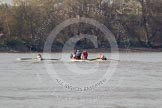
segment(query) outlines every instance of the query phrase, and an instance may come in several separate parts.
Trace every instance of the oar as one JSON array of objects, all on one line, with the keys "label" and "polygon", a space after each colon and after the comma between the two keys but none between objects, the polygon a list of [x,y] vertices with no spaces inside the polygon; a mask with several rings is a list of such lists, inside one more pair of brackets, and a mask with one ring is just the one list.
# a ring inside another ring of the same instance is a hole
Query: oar
[{"label": "oar", "polygon": [[60,60],[60,58],[58,59],[41,59],[44,60]]},{"label": "oar", "polygon": [[90,61],[94,61],[98,59],[96,58],[94,59],[87,59]]},{"label": "oar", "polygon": [[[37,58],[19,58],[16,60],[37,60]],[[40,59],[43,60],[61,60],[59,59]]]},{"label": "oar", "polygon": [[121,60],[109,59],[107,60],[119,61]]},{"label": "oar", "polygon": [[[87,59],[90,61],[94,61],[99,59],[100,58],[97,58],[93,59]],[[108,60],[119,61],[121,60],[110,59],[106,59]]]},{"label": "oar", "polygon": [[19,58],[16,60],[32,60],[37,58]]}]

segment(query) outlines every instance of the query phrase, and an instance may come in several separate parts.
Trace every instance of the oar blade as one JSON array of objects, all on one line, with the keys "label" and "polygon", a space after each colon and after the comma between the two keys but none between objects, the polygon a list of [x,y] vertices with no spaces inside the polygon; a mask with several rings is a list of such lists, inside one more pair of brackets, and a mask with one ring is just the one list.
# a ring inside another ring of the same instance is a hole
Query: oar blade
[{"label": "oar blade", "polygon": [[61,60],[59,59],[41,59],[44,60],[55,61]]},{"label": "oar blade", "polygon": [[33,60],[33,58],[17,58],[17,60],[21,61],[22,60]]}]

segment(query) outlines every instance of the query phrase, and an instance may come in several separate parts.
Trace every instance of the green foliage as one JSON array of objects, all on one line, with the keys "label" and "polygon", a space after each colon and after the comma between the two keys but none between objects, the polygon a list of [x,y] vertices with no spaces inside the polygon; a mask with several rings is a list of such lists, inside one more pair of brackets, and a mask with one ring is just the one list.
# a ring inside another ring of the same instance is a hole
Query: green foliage
[{"label": "green foliage", "polygon": [[7,40],[6,43],[7,46],[10,47],[23,46],[24,46],[24,42],[22,40],[14,39],[9,39],[11,40]]}]

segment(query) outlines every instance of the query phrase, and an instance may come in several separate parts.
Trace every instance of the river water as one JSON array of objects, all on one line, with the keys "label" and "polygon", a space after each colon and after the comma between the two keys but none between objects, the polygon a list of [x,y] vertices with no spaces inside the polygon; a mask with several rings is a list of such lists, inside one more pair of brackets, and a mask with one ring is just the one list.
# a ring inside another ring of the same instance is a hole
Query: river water
[{"label": "river water", "polygon": [[[161,108],[162,104],[162,53],[158,52],[159,53],[147,52],[143,52],[141,53],[120,53],[118,58],[113,58],[114,60],[106,62],[70,62],[68,56],[70,55],[65,53],[60,61],[26,61],[17,61],[17,58],[24,57],[34,57],[38,54],[19,54],[1,53],[0,56],[0,108]],[[51,54],[51,58],[60,58],[61,54]],[[93,53],[94,54],[90,54],[90,58],[93,58],[97,55]],[[111,55],[107,53],[105,54],[108,58]],[[102,78],[105,74],[107,78]]]}]

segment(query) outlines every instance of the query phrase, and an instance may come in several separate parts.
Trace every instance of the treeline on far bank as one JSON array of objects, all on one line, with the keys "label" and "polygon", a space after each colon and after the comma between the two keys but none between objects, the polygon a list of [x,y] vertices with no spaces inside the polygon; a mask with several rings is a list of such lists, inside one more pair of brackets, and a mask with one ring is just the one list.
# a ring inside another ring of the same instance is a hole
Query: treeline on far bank
[{"label": "treeline on far bank", "polygon": [[[121,0],[122,2],[118,0],[107,1],[103,0],[22,0],[14,0],[14,3],[11,5],[0,3],[0,50],[6,50],[29,51],[42,51],[47,38],[52,30],[58,25],[64,21],[70,18],[79,18],[83,17],[87,18],[91,18],[98,21],[106,26],[112,33],[115,37],[119,47],[122,48],[129,48],[133,47],[146,48],[162,48],[162,11],[161,4],[162,6],[162,1],[158,0]],[[59,51],[63,48],[65,43],[74,36],[79,35],[79,36],[86,35],[92,35],[97,36],[98,44],[98,48],[110,48],[109,41],[111,40],[107,40],[101,30],[89,24],[81,23],[76,23],[78,24],[73,24],[65,28],[58,34],[53,43],[52,48],[53,51]],[[76,48],[80,48],[93,49],[94,47],[93,43],[87,39],[82,39],[76,43]]]}]

